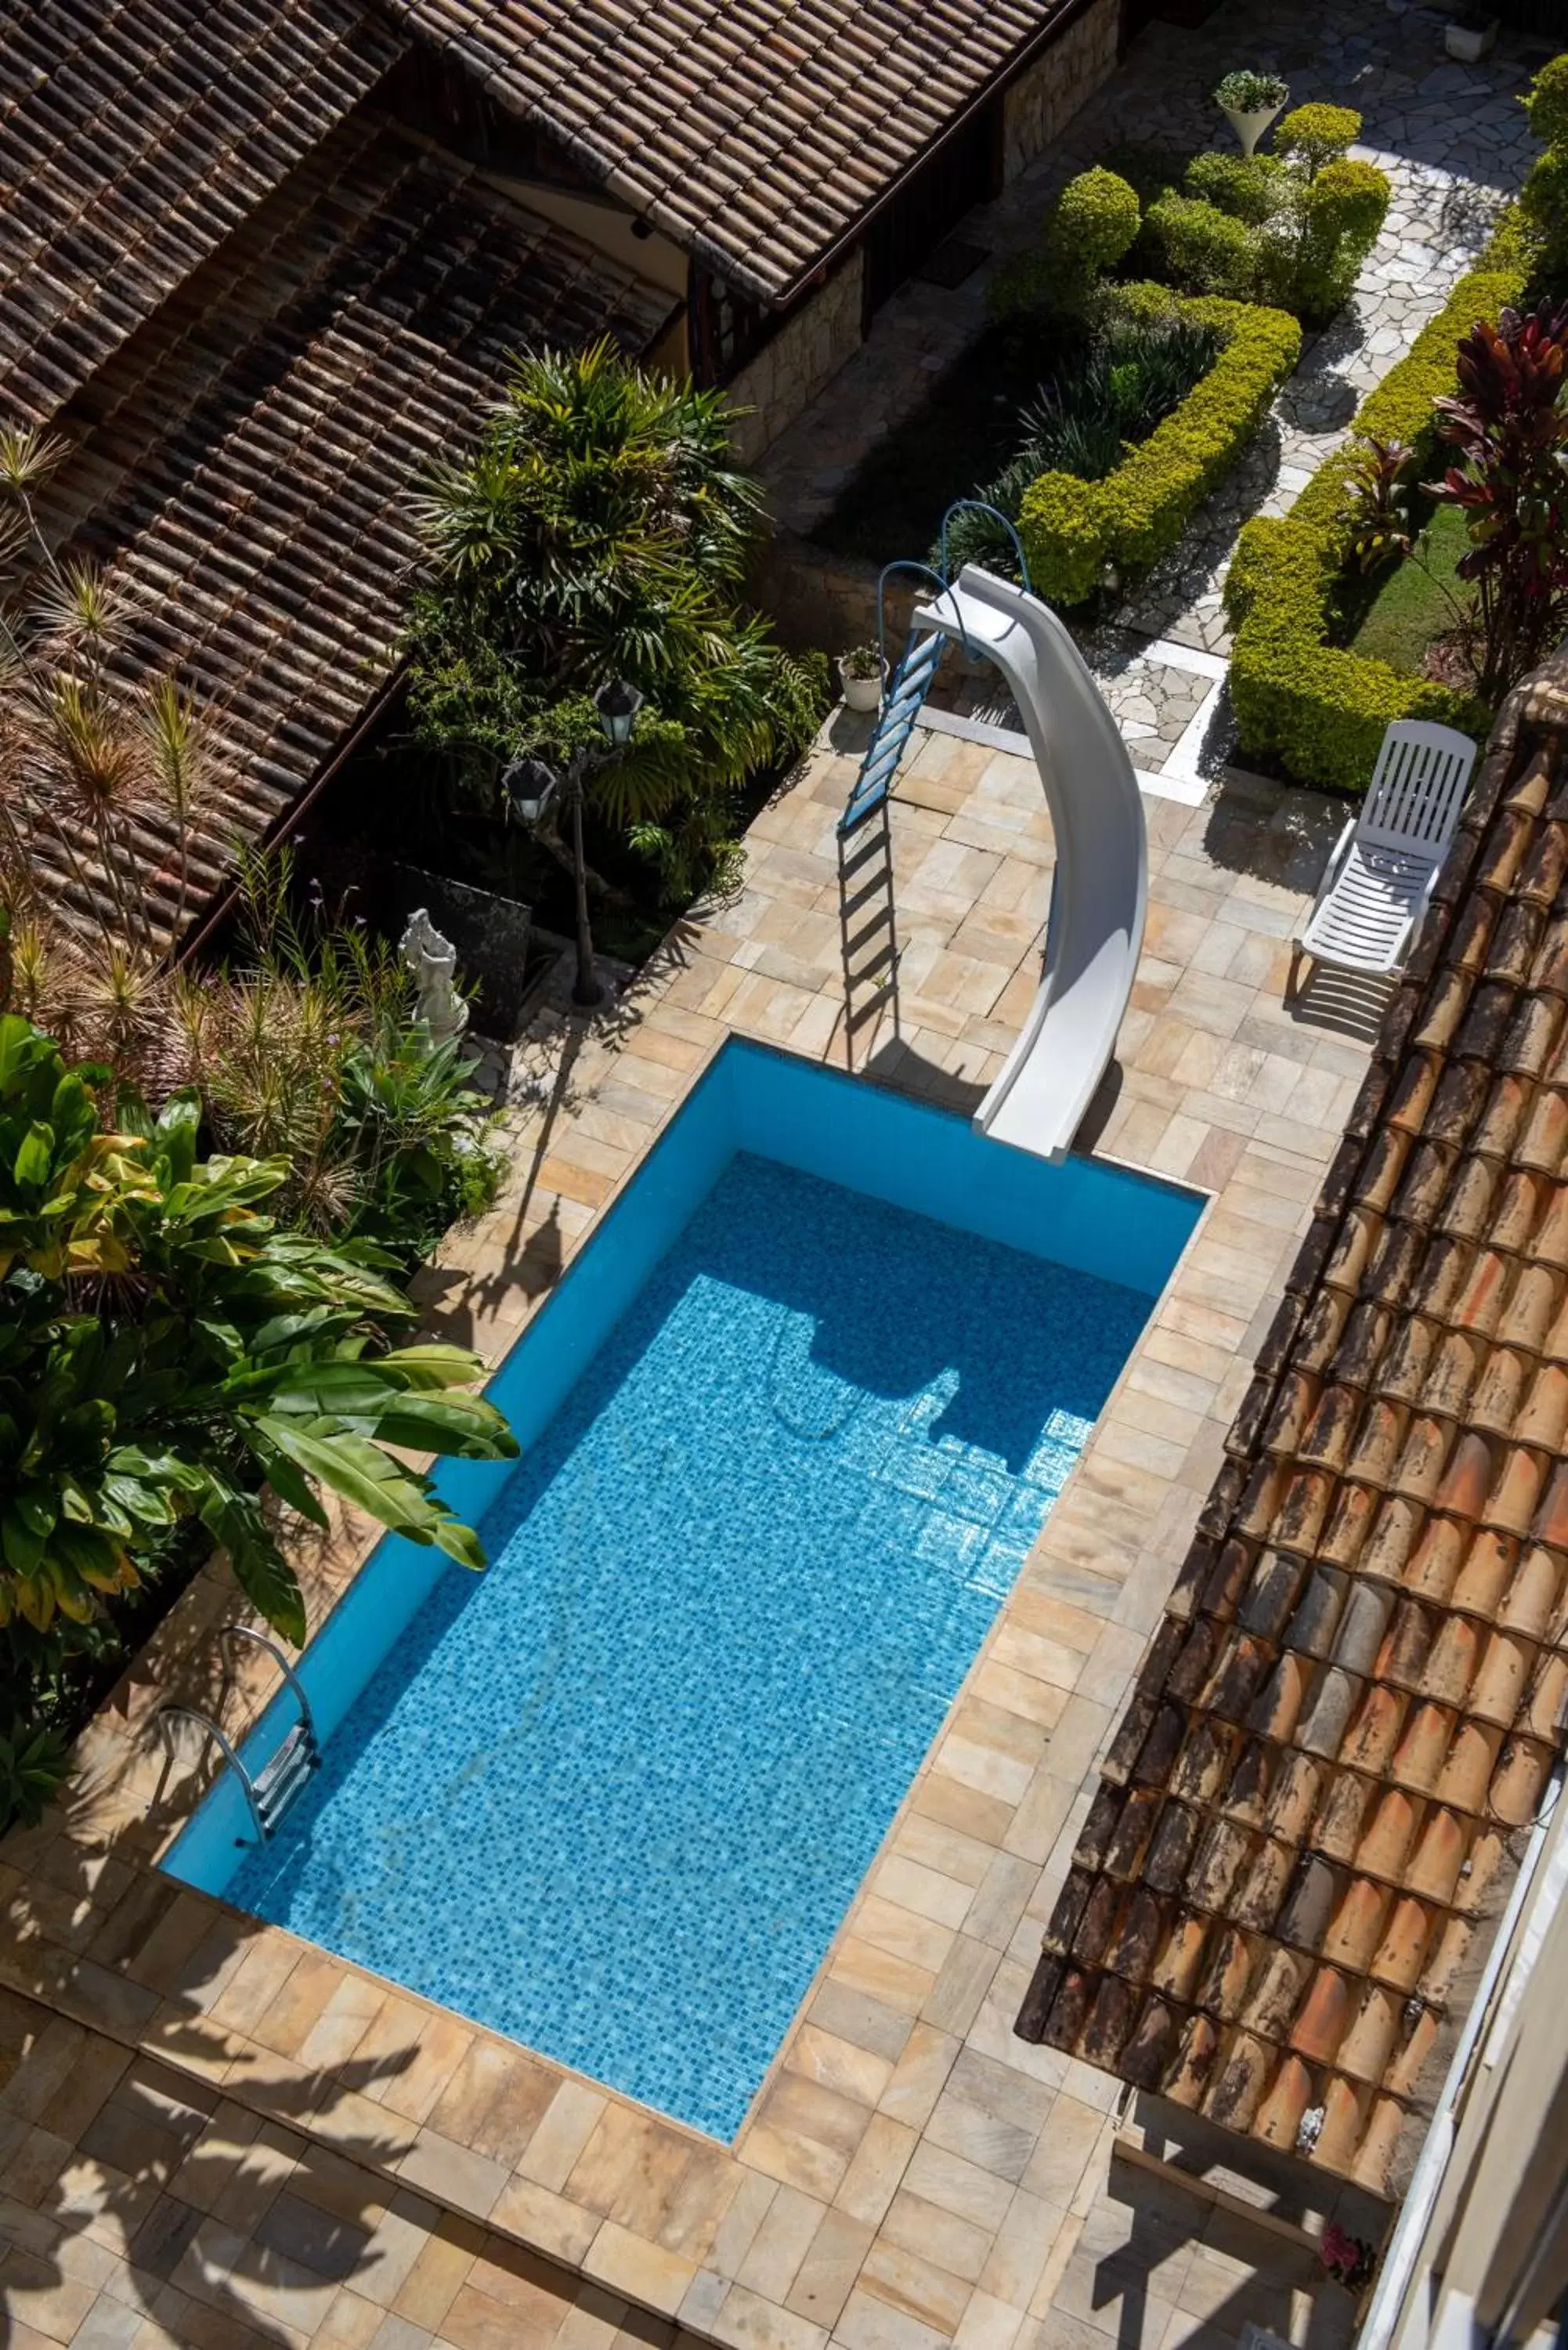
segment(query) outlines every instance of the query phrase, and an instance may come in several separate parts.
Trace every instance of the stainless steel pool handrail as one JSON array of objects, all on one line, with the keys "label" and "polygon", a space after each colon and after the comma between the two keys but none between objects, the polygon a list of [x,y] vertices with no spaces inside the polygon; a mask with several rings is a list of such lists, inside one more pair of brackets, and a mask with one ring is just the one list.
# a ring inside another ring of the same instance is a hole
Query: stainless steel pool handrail
[{"label": "stainless steel pool handrail", "polygon": [[170,1700],[160,1706],[154,1717],[170,1762],[176,1757],[172,1724],[178,1718],[192,1721],[213,1741],[240,1782],[259,1844],[268,1840],[278,1819],[319,1762],[319,1749],[310,1701],[298,1676],[275,1640],[248,1626],[233,1622],[220,1627],[216,1636],[224,1664],[216,1709],[222,1713],[235,1679],[232,1643],[243,1639],[265,1651],[277,1666],[298,1707],[299,1716],[254,1777],[219,1722],[201,1709]]},{"label": "stainless steel pool handrail", "polygon": [[296,1701],[304,1726],[313,1746],[317,1744],[314,1719],[306,1692],[298,1676],[277,1644],[269,1637],[244,1624],[231,1623],[220,1627],[216,1638],[224,1659],[224,1678],[219,1702],[220,1711],[234,1678],[233,1663],[229,1654],[229,1644],[235,1639],[246,1640],[265,1651],[275,1661]]},{"label": "stainless steel pool handrail", "polygon": [[175,1743],[171,1724],[181,1718],[193,1722],[216,1743],[222,1755],[238,1778],[252,1817],[258,1845],[267,1840],[268,1831],[252,1780],[232,1742],[213,1718],[198,1709],[167,1700],[155,1711],[154,1722],[162,1738],[166,1756],[171,1762],[175,1759]]}]

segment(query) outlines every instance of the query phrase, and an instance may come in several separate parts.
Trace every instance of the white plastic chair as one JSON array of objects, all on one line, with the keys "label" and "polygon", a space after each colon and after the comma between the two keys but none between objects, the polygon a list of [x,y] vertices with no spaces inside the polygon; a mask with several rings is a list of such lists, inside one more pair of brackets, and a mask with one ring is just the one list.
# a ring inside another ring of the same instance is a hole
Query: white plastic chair
[{"label": "white plastic chair", "polygon": [[1458,822],[1477,754],[1475,742],[1452,729],[1426,722],[1397,722],[1387,727],[1363,808],[1347,823],[1334,850],[1309,918],[1294,942],[1290,993],[1295,989],[1295,959],[1303,952],[1319,963],[1381,976],[1398,968],[1430,897]]}]

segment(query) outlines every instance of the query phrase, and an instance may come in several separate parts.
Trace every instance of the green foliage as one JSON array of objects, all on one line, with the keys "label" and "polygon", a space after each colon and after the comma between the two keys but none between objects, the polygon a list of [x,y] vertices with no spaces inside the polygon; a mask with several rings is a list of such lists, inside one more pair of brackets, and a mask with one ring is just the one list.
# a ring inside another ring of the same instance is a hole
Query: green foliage
[{"label": "green foliage", "polygon": [[369,1239],[409,1263],[427,1251],[455,1217],[480,1212],[493,1195],[501,1171],[493,1113],[474,1088],[460,1041],[433,1042],[415,1017],[413,981],[390,945],[357,925],[296,910],[291,855],[286,848],[243,868],[244,905],[240,950],[231,969],[175,986],[174,1005],[186,1045],[185,1058],[214,1139],[224,1149],[284,1159],[289,1172],[274,1207],[316,1232]]},{"label": "green foliage", "polygon": [[1180,151],[1154,142],[1125,141],[1113,146],[1105,156],[1103,164],[1134,189],[1142,209],[1168,189],[1180,183],[1186,161]]},{"label": "green foliage", "polygon": [[1551,148],[1532,163],[1521,192],[1520,203],[1539,243],[1538,269],[1542,285],[1553,291],[1568,286],[1568,140]]},{"label": "green foliage", "polygon": [[1279,76],[1251,69],[1234,69],[1225,75],[1214,89],[1213,98],[1218,106],[1243,113],[1252,113],[1283,105],[1288,98],[1287,86]]},{"label": "green foliage", "polygon": [[[448,1512],[427,1478],[385,1447],[493,1458],[517,1449],[496,1410],[470,1389],[482,1367],[472,1354],[442,1346],[367,1351],[378,1328],[411,1318],[411,1307],[381,1277],[374,1252],[280,1229],[265,1209],[288,1174],[283,1161],[196,1157],[197,1103],[177,1095],[156,1120],[124,1091],[109,1153],[68,1152],[80,1129],[76,1079],[96,1104],[98,1071],[68,1071],[56,1045],[16,1014],[0,1015],[0,1119],[26,1122],[27,1148],[0,1165],[0,1214],[10,1239],[0,1290],[0,1624],[47,1636],[57,1619],[90,1624],[109,1594],[131,1588],[178,1521],[193,1516],[227,1551],[241,1586],[268,1620],[296,1640],[305,1632],[300,1592],[258,1495],[265,1478],[283,1503],[325,1525],[318,1482],[418,1543],[432,1543],[470,1565],[483,1563],[473,1534]],[[113,1261],[126,1277],[85,1297],[72,1270]],[[63,1122],[36,1116],[47,1090]]]},{"label": "green foliage", "polygon": [[[1348,547],[1347,485],[1360,458],[1355,439],[1325,461],[1284,518],[1260,517],[1244,526],[1226,584],[1226,605],[1235,630],[1230,681],[1244,754],[1277,760],[1299,781],[1355,792],[1366,790],[1386,724],[1396,719],[1428,718],[1480,734],[1490,720],[1484,708],[1439,685],[1418,681],[1330,643],[1334,596]],[[1356,436],[1408,442],[1424,462],[1435,446],[1437,400],[1453,390],[1457,340],[1479,315],[1495,315],[1518,297],[1526,265],[1515,226],[1506,219],[1477,269],[1459,281],[1444,307],[1363,406],[1356,420]]]},{"label": "green foliage", "polygon": [[1532,134],[1546,147],[1568,146],[1568,52],[1553,58],[1537,72],[1523,102]]},{"label": "green foliage", "polygon": [[1204,151],[1189,159],[1181,176],[1186,193],[1238,220],[1258,225],[1273,216],[1286,198],[1288,178],[1276,156],[1260,154],[1248,157],[1232,152]]},{"label": "green foliage", "polygon": [[[415,514],[429,559],[410,609],[410,706],[421,739],[441,757],[459,788],[493,806],[501,768],[524,751],[558,763],[587,754],[584,790],[597,817],[631,839],[681,837],[728,844],[734,793],[749,773],[809,740],[817,706],[811,680],[738,601],[747,559],[762,525],[760,491],[729,457],[730,412],[721,395],[660,379],[629,364],[607,342],[584,354],[545,353],[517,360],[472,453],[438,466]],[[615,677],[634,684],[646,698],[629,750],[606,760],[591,695]]]},{"label": "green foliage", "polygon": [[70,1757],[66,1742],[54,1728],[14,1721],[7,1727],[0,1727],[0,1834],[14,1825],[35,1825],[67,1775]]},{"label": "green foliage", "polygon": [[1568,54],[1554,58],[1536,75],[1524,102],[1532,131],[1543,144],[1544,151],[1532,165],[1520,197],[1520,210],[1536,244],[1534,279],[1540,290],[1550,295],[1568,294]]},{"label": "green foliage", "polygon": [[1198,504],[1222,477],[1263,417],[1280,382],[1291,372],[1300,353],[1300,330],[1292,317],[1260,307],[1201,297],[1182,306],[1188,319],[1223,338],[1219,358],[1180,405],[1104,480],[1089,483],[1055,471],[1034,481],[1021,501],[1020,524],[1033,578],[1039,592],[1061,606],[1079,603],[1096,591],[1108,565],[1123,574],[1146,568],[1175,546]]},{"label": "green foliage", "polygon": [[1361,120],[1350,109],[1313,106],[1296,109],[1281,129],[1293,157],[1200,154],[1187,164],[1180,191],[1168,190],[1147,204],[1138,260],[1150,273],[1189,292],[1207,292],[1289,309],[1310,323],[1322,323],[1348,298],[1362,263],[1380,231],[1390,197],[1389,182],[1373,164],[1345,159],[1342,150],[1357,133]]},{"label": "green foliage", "polygon": [[1392,189],[1386,176],[1373,164],[1346,157],[1326,161],[1301,192],[1294,244],[1280,249],[1283,269],[1270,280],[1293,310],[1309,322],[1325,323],[1348,299],[1364,259],[1376,242],[1387,211]]},{"label": "green foliage", "polygon": [[1294,109],[1279,122],[1275,131],[1275,146],[1281,153],[1299,158],[1313,175],[1332,161],[1343,156],[1360,135],[1363,119],[1355,109],[1316,101]]},{"label": "green foliage", "polygon": [[1172,285],[1190,293],[1218,295],[1238,302],[1251,299],[1257,288],[1262,251],[1256,229],[1249,223],[1201,198],[1172,191],[1160,197],[1147,211],[1140,250],[1149,267]]},{"label": "green foliage", "polygon": [[[1109,289],[1110,298],[1096,305],[1096,321],[1065,351],[1018,416],[1024,443],[1002,470],[973,495],[1015,524],[1029,487],[1043,474],[1058,472],[1085,482],[1102,479],[1177,406],[1214,361],[1223,339],[1215,327],[1194,319],[1168,288],[1131,286]],[[979,563],[1013,577],[1017,553],[1009,532],[993,516],[971,509],[957,516],[949,529],[949,565]]]},{"label": "green foliage", "polygon": [[994,274],[990,296],[995,315],[1033,310],[1065,318],[1082,317],[1103,274],[1124,257],[1139,234],[1139,203],[1134,189],[1114,172],[1096,166],[1068,182],[1048,220],[1039,250],[1014,257]]},{"label": "green foliage", "polygon": [[1042,386],[1020,420],[1026,438],[1023,453],[1036,474],[1056,470],[1089,481],[1102,479],[1172,411],[1212,365],[1222,342],[1217,328],[1174,309],[1158,317],[1114,317],[1092,335],[1087,349],[1068,359]]},{"label": "green foliage", "polygon": [[1347,476],[1345,509],[1346,561],[1355,569],[1367,573],[1409,550],[1412,539],[1413,452],[1407,443],[1358,435],[1355,464]]},{"label": "green foliage", "polygon": [[1125,181],[1102,167],[1094,167],[1068,182],[1058,201],[1046,236],[1047,251],[1064,270],[1081,264],[1097,276],[1124,257],[1138,232],[1139,210],[1137,195]]}]

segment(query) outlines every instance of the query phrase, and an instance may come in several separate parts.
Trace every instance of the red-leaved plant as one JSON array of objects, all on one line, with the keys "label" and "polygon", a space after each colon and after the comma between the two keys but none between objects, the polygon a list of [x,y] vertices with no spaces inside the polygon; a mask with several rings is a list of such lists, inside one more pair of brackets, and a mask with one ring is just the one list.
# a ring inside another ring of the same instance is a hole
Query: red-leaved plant
[{"label": "red-leaved plant", "polygon": [[1330,2222],[1323,2229],[1319,2248],[1322,2264],[1330,2275],[1351,2291],[1360,2291],[1370,2280],[1376,2263],[1374,2249],[1370,2243],[1351,2234],[1334,2222]]},{"label": "red-leaved plant", "polygon": [[1568,627],[1568,408],[1562,399],[1568,372],[1568,303],[1522,315],[1505,308],[1495,326],[1480,321],[1458,346],[1459,394],[1437,401],[1439,437],[1461,452],[1435,494],[1466,512],[1471,546],[1456,568],[1477,589],[1482,639],[1478,685],[1484,699],[1494,701],[1544,657]]}]

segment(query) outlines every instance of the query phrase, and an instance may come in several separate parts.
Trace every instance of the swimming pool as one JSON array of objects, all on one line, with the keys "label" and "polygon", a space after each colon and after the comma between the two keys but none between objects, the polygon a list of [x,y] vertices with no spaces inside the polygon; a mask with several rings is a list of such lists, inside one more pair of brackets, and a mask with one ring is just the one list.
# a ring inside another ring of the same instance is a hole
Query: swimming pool
[{"label": "swimming pool", "polygon": [[[322,1766],[265,1847],[254,1848],[237,1787],[222,1781],[168,1856],[172,1872],[721,2138],[731,2137],[1198,1215],[1195,1195],[1084,1160],[1052,1168],[976,1137],[963,1121],[763,1048],[730,1042],[490,1385],[525,1448],[520,1463],[443,1463],[441,1489],[481,1521],[491,1567],[481,1577],[387,1537],[302,1661],[326,1747]],[[262,1760],[292,1714],[280,1699],[246,1749]]]}]

